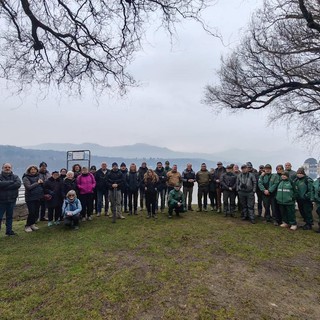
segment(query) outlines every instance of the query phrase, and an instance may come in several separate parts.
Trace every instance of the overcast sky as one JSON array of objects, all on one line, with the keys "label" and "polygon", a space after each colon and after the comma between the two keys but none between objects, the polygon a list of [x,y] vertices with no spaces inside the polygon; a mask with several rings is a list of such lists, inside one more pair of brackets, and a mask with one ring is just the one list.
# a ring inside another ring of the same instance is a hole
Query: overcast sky
[{"label": "overcast sky", "polygon": [[9,97],[2,81],[1,96],[8,98],[2,100],[2,115],[0,121],[1,139],[0,143],[21,146],[33,145],[50,142],[70,142],[75,143],[90,142],[108,146],[132,144],[141,142],[181,151],[203,152],[210,153],[236,148],[274,151],[289,147],[287,158],[298,165],[309,154],[288,135],[286,128],[274,127],[267,127],[267,114],[263,112],[246,112],[231,116],[224,113],[217,115],[202,103],[205,85],[215,82],[215,72],[219,67],[221,54],[228,53],[236,44],[247,24],[254,9],[261,4],[263,0],[220,0],[217,5],[211,8],[206,14],[206,19],[210,25],[217,27],[223,35],[224,42],[231,45],[223,46],[220,40],[209,36],[198,24],[189,21],[178,27],[178,35],[171,44],[169,38],[162,32],[150,33],[148,37],[149,44],[145,45],[143,52],[137,53],[136,58],[130,69],[136,80],[142,82],[140,87],[131,89],[125,98],[110,97],[108,93],[96,102],[90,94],[80,99],[59,98],[53,93],[42,99],[37,99],[34,93],[21,99]]}]

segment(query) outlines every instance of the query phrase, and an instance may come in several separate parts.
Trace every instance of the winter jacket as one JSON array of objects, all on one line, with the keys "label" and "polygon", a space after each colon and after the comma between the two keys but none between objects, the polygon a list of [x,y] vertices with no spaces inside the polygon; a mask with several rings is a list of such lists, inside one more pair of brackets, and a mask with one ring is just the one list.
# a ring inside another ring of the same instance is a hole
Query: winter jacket
[{"label": "winter jacket", "polygon": [[112,170],[109,172],[108,177],[108,188],[111,190],[115,189],[111,186],[114,184],[116,184],[118,185],[117,190],[121,190],[121,187],[123,183],[123,176],[120,170],[118,168],[116,171]]},{"label": "winter jacket", "polygon": [[158,181],[154,181],[148,178],[146,179],[144,179],[145,191],[146,194],[153,194],[157,193],[158,189],[157,190],[158,185]]},{"label": "winter jacket", "polygon": [[13,172],[9,173],[2,172],[0,175],[0,203],[15,202],[18,196],[20,185],[21,187],[21,182],[20,178],[12,173]]},{"label": "winter jacket", "polygon": [[[221,179],[222,173],[223,175],[226,171],[225,167],[222,166],[221,168],[217,167],[215,170],[214,174],[214,178],[215,180],[219,180],[220,181]],[[219,188],[220,188],[220,182],[219,183],[216,183],[216,187]]]},{"label": "winter jacket", "polygon": [[237,176],[232,172],[227,172],[223,174],[222,174],[220,182],[221,189],[224,190],[229,190],[229,188],[232,188],[232,191],[234,191],[236,190],[236,186]]},{"label": "winter jacket", "polygon": [[316,179],[313,183],[313,197],[312,201],[316,201],[319,205],[320,203],[320,178]]},{"label": "winter jacket", "polygon": [[52,196],[52,198],[51,199],[46,201],[48,208],[54,208],[62,205],[63,197],[63,184],[59,177],[57,180],[52,177],[50,177],[44,184],[44,194],[48,194]]},{"label": "winter jacket", "polygon": [[286,179],[288,180],[281,180],[278,186],[276,194],[276,199],[279,205],[293,205],[295,202],[295,192],[294,185],[290,179]]},{"label": "winter jacket", "polygon": [[68,199],[66,199],[63,201],[62,210],[62,214],[64,217],[67,216],[67,212],[72,212],[72,214],[73,216],[79,214],[80,214],[81,210],[82,210],[82,206],[80,200],[77,198],[75,198],[72,202]]},{"label": "winter jacket", "polygon": [[260,175],[258,182],[258,186],[260,191],[265,192],[263,191],[268,190],[269,192],[270,187],[270,183],[272,176],[271,172],[270,174]]},{"label": "winter jacket", "polygon": [[39,200],[43,199],[44,194],[43,185],[38,183],[39,178],[39,174],[37,173],[36,175],[26,174],[25,173],[22,180],[25,188],[25,200],[28,201],[32,201]]},{"label": "winter jacket", "polygon": [[195,181],[196,180],[196,176],[195,172],[191,169],[190,171],[186,169],[185,169],[182,174],[182,177],[183,187],[190,188],[194,186],[194,182],[187,181],[191,179]]},{"label": "winter jacket", "polygon": [[144,188],[144,176],[148,169],[147,167],[140,167],[138,170],[138,174],[139,186],[140,188]]},{"label": "winter jacket", "polygon": [[215,193],[217,188],[216,183],[216,181],[214,177],[214,173],[210,173],[209,191],[209,192],[213,192]]},{"label": "winter jacket", "polygon": [[198,184],[199,187],[208,187],[210,182],[211,176],[211,175],[208,170],[201,170],[197,172],[196,176],[196,180]]},{"label": "winter jacket", "polygon": [[95,180],[96,178],[96,189],[105,193],[108,188],[108,175],[110,172],[111,171],[107,169],[105,172],[100,168],[100,169],[96,171]]},{"label": "winter jacket", "polygon": [[45,172],[43,172],[39,171],[39,179],[40,179],[44,182],[48,180],[51,176],[51,175],[47,169]]},{"label": "winter jacket", "polygon": [[79,191],[79,194],[90,194],[94,192],[94,189],[96,185],[96,182],[94,177],[93,174],[89,173],[87,174],[82,174],[77,177],[77,187]]},{"label": "winter jacket", "polygon": [[122,172],[123,178],[123,183],[121,189],[122,192],[126,192],[128,189],[126,178],[126,177],[128,173],[128,169],[126,168],[127,169],[123,170],[120,169],[121,174]]},{"label": "winter jacket", "polygon": [[297,175],[296,171],[292,170],[287,170],[287,171],[289,174],[289,178],[291,181],[295,181],[296,177],[297,179]]},{"label": "winter jacket", "polygon": [[293,183],[295,188],[296,196],[298,200],[309,200],[309,201],[314,199],[313,182],[313,181],[310,177],[306,176],[302,177],[304,178],[296,178],[294,182]]},{"label": "winter jacket", "polygon": [[167,173],[167,186],[172,187],[174,187],[177,183],[181,183],[182,180],[181,175],[178,171],[173,172],[172,170]]},{"label": "winter jacket", "polygon": [[158,185],[158,191],[161,191],[165,189],[166,187],[167,176],[164,168],[158,169],[157,167],[154,171],[158,176],[159,180]]},{"label": "winter jacket", "polygon": [[138,191],[139,187],[138,173],[135,171],[129,171],[126,176],[126,183],[128,187],[128,191],[133,193]]},{"label": "winter jacket", "polygon": [[279,184],[281,181],[281,174],[275,173],[274,175],[273,173],[270,179],[269,185],[269,189],[268,189],[270,193],[275,194],[276,194],[277,190],[277,188]]},{"label": "winter jacket", "polygon": [[165,166],[164,169],[164,170],[166,174],[173,169],[169,166]]},{"label": "winter jacket", "polygon": [[182,207],[184,212],[185,210],[185,198],[182,191],[180,190],[176,191],[178,190],[172,189],[174,190],[171,190],[168,196],[168,203],[169,207],[177,207],[175,206],[179,203],[178,202],[182,203]]},{"label": "winter jacket", "polygon": [[71,190],[73,190],[77,192],[77,186],[76,179],[69,179],[67,178],[63,180],[62,185],[62,189],[63,197],[65,197],[67,193]]},{"label": "winter jacket", "polygon": [[253,194],[256,190],[257,181],[256,178],[253,173],[248,173],[250,172],[244,173],[241,172],[237,177],[237,185],[236,190],[239,192],[247,193],[249,192],[253,192]]}]

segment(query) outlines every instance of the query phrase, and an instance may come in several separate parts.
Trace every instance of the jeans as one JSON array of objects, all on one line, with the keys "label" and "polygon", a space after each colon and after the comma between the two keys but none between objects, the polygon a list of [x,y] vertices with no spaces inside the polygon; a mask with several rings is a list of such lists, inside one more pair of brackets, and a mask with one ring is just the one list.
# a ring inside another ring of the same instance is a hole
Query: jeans
[{"label": "jeans", "polygon": [[203,205],[204,209],[207,209],[207,202],[208,190],[208,186],[199,186],[198,189],[198,206],[201,211],[202,207],[202,196],[203,198]]},{"label": "jeans", "polygon": [[[105,213],[107,213],[109,208],[109,190],[99,190],[98,188],[97,193],[97,212],[100,213],[101,213],[103,206],[105,209]],[[104,198],[105,203],[104,207],[103,205],[103,200]]]},{"label": "jeans", "polygon": [[227,190],[223,190],[223,201],[224,213],[233,213],[235,210],[235,195],[236,197],[235,191],[231,190],[233,191]]},{"label": "jeans", "polygon": [[40,220],[43,220],[45,217],[46,210],[47,206],[46,205],[46,201],[42,199],[41,201],[40,199]]},{"label": "jeans", "polygon": [[157,194],[156,209],[158,209],[159,205],[158,206],[159,195],[160,197],[160,209],[163,210],[164,210],[165,206],[166,190],[167,189],[161,189],[163,190],[158,190]]},{"label": "jeans", "polygon": [[129,211],[131,214],[133,210],[136,211],[137,211],[137,205],[138,195],[138,191],[130,191],[129,189],[128,193]]},{"label": "jeans", "polygon": [[78,214],[71,216],[65,216],[64,218],[64,222],[65,226],[71,227],[75,227],[79,225],[79,223],[80,215]]},{"label": "jeans", "polygon": [[15,201],[13,202],[0,203],[0,228],[1,230],[1,225],[4,214],[5,212],[6,214],[6,234],[10,234],[12,232],[13,214],[13,210],[15,206],[16,202]]},{"label": "jeans", "polygon": [[27,206],[28,210],[28,215],[26,225],[26,227],[30,226],[36,223],[37,220],[39,215],[40,204],[40,200],[32,200],[30,201],[26,201]]},{"label": "jeans", "polygon": [[124,212],[126,212],[128,208],[128,191],[126,190],[122,190],[121,193],[121,207],[122,207]]}]

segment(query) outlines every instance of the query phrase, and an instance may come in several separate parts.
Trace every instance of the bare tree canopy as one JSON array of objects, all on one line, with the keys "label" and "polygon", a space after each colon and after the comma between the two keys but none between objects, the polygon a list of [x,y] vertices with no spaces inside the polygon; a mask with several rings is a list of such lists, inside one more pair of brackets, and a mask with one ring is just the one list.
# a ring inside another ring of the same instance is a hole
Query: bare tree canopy
[{"label": "bare tree canopy", "polygon": [[0,77],[24,85],[33,83],[66,85],[71,88],[75,86],[80,90],[83,83],[91,83],[94,88],[103,90],[114,86],[121,92],[125,92],[126,87],[134,84],[134,79],[127,71],[128,64],[132,61],[134,52],[141,49],[141,40],[145,32],[151,24],[157,23],[172,34],[176,24],[183,19],[193,19],[205,26],[200,13],[208,6],[209,0],[119,0],[115,1],[93,0],[0,0]]},{"label": "bare tree canopy", "polygon": [[230,110],[269,109],[270,121],[282,119],[293,125],[297,126],[298,135],[302,136],[320,134],[320,0],[266,0],[262,9],[258,10],[254,15],[247,34],[242,40],[240,44],[228,58],[222,60],[222,65],[219,72],[220,84],[215,86],[207,86],[204,101],[215,109],[225,108]]}]

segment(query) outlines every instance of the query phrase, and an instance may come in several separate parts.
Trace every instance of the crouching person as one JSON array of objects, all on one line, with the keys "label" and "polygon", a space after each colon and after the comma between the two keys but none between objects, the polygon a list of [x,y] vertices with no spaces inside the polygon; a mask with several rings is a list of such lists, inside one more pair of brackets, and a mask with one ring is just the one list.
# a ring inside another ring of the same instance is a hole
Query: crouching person
[{"label": "crouching person", "polygon": [[282,173],[280,182],[277,189],[276,198],[277,203],[278,203],[282,218],[282,224],[280,224],[280,227],[286,228],[290,227],[290,230],[294,231],[297,230],[297,225],[295,211],[295,189],[293,184],[289,178],[289,172],[286,171]]},{"label": "crouching person", "polygon": [[180,213],[185,212],[185,199],[183,193],[180,189],[181,187],[179,183],[175,185],[174,189],[169,192],[168,199],[168,205],[169,209],[168,216],[170,218],[172,218],[172,214],[174,210],[175,211],[177,216],[180,216]]},{"label": "crouching person", "polygon": [[82,210],[81,201],[77,198],[76,193],[74,190],[70,190],[67,194],[62,207],[62,214],[64,218],[64,222],[65,226],[73,228],[76,230],[80,229],[79,228],[79,224],[80,214]]}]

